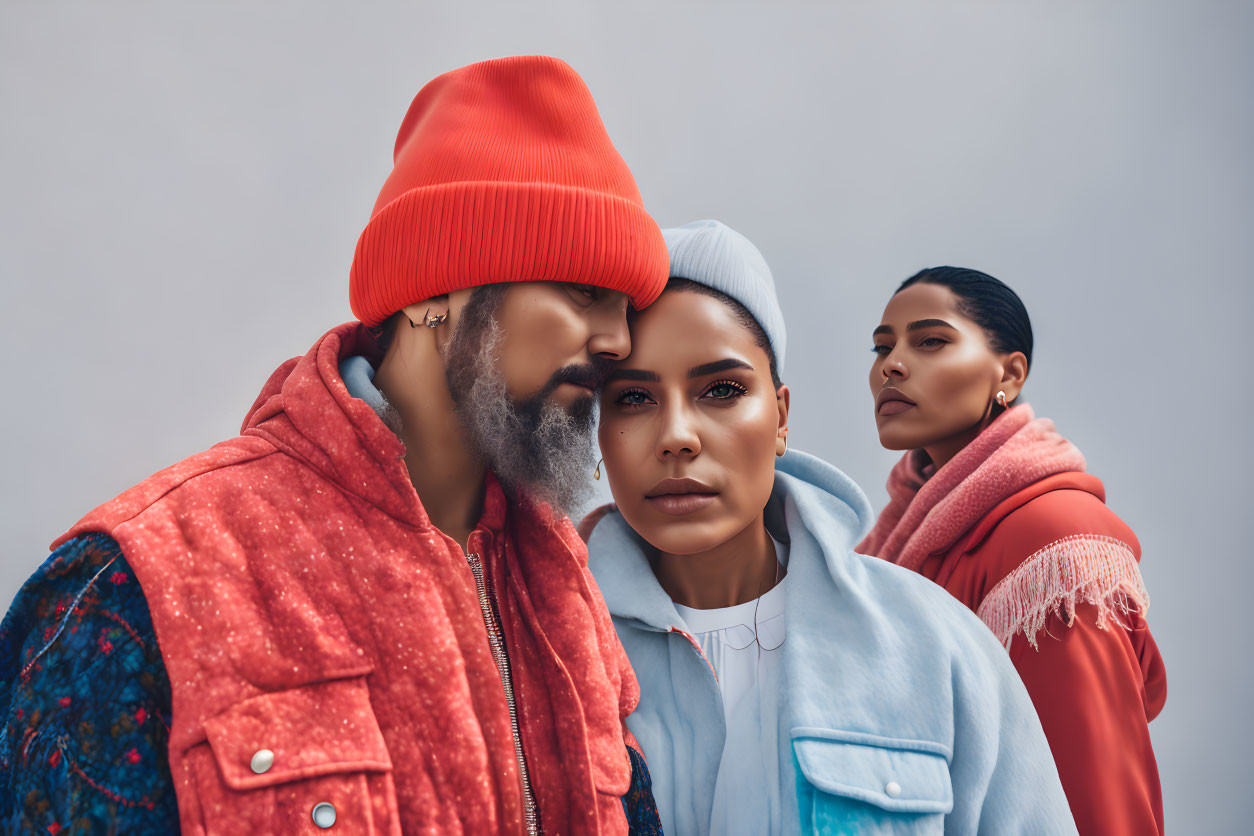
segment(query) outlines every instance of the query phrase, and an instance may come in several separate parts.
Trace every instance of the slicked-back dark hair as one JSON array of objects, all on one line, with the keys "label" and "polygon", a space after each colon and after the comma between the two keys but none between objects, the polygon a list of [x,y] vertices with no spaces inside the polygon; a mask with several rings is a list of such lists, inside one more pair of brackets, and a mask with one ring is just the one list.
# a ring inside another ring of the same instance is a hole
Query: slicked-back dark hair
[{"label": "slicked-back dark hair", "polygon": [[984,330],[994,351],[1004,353],[1022,352],[1031,368],[1034,339],[1028,312],[1020,298],[1011,288],[996,278],[975,269],[947,266],[939,266],[922,270],[906,280],[897,288],[894,295],[915,284],[926,283],[947,287],[957,298],[960,312]]}]

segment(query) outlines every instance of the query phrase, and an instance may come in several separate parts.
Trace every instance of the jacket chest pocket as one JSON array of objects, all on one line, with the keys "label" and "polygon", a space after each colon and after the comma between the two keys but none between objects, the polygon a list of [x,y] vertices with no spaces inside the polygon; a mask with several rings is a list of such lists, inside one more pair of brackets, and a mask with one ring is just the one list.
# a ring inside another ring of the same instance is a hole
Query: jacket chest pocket
[{"label": "jacket chest pocket", "polygon": [[[391,760],[371,706],[364,678],[354,677],[258,695],[238,703],[205,722],[208,742],[194,747],[186,754],[196,787],[204,832],[211,834],[400,834]],[[180,804],[184,826],[188,825],[188,811]]]},{"label": "jacket chest pocket", "polygon": [[928,741],[897,739],[831,729],[799,728],[792,731],[802,832],[832,834],[943,834],[945,816],[954,808],[947,747]]}]

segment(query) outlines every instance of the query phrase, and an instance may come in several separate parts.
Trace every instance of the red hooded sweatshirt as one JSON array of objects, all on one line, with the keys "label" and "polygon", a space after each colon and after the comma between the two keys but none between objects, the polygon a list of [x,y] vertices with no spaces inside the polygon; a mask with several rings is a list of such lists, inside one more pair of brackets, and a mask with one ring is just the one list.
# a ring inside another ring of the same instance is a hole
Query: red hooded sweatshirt
[{"label": "red hooded sweatshirt", "polygon": [[638,701],[638,688],[590,572],[585,549],[568,520],[524,500],[512,503],[489,475],[482,517],[468,544],[472,557],[431,524],[407,475],[401,443],[365,402],[350,396],[338,374],[339,360],[371,348],[360,324],[333,328],[304,357],[286,362],[272,375],[246,418],[241,435],[166,469],[87,515],[63,539],[98,530],[116,539],[143,587],[171,685],[173,710],[169,755],[184,833],[318,833],[310,813],[321,802],[335,806],[337,833],[520,833],[524,827],[524,795],[508,702],[485,624],[485,605],[471,564],[477,560],[504,636],[528,778],[547,833],[610,833],[627,831],[621,798],[630,785],[623,719]]},{"label": "red hooded sweatshirt", "polygon": [[915,570],[938,583],[979,615],[1005,645],[1037,709],[1081,836],[1144,836],[1163,833],[1161,788],[1147,724],[1162,710],[1166,697],[1165,667],[1144,616],[1149,602],[1138,567],[1142,548],[1132,530],[1107,507],[1101,481],[1085,472],[1082,454],[1025,404],[1011,408],[938,471],[916,450],[901,459],[889,480],[890,503],[857,551],[879,556]]}]

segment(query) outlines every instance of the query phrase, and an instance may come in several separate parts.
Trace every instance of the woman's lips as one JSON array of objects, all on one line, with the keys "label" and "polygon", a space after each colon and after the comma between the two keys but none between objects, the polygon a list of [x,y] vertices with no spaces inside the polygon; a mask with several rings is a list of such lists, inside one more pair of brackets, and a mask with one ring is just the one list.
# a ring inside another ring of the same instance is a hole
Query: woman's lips
[{"label": "woman's lips", "polygon": [[677,516],[689,514],[702,509],[712,504],[717,496],[717,493],[681,493],[679,494],[664,494],[645,498],[651,507],[665,514]]},{"label": "woman's lips", "polygon": [[902,400],[890,399],[882,402],[878,408],[877,413],[882,416],[894,415],[915,407],[915,405]]},{"label": "woman's lips", "polygon": [[876,416],[889,416],[901,413],[916,405],[913,401],[900,392],[895,386],[885,385],[875,397]]}]

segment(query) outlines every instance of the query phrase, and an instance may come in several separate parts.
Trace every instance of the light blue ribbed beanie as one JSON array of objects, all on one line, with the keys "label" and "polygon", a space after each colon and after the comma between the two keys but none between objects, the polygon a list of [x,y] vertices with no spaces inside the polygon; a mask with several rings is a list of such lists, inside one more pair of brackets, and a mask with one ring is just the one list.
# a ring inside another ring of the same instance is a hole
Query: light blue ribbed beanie
[{"label": "light blue ribbed beanie", "polygon": [[777,371],[782,378],[785,358],[786,331],[771,272],[761,252],[744,236],[717,220],[701,220],[663,231],[670,258],[670,276],[684,278],[717,290],[738,302],[750,313],[762,328],[773,350]]}]

